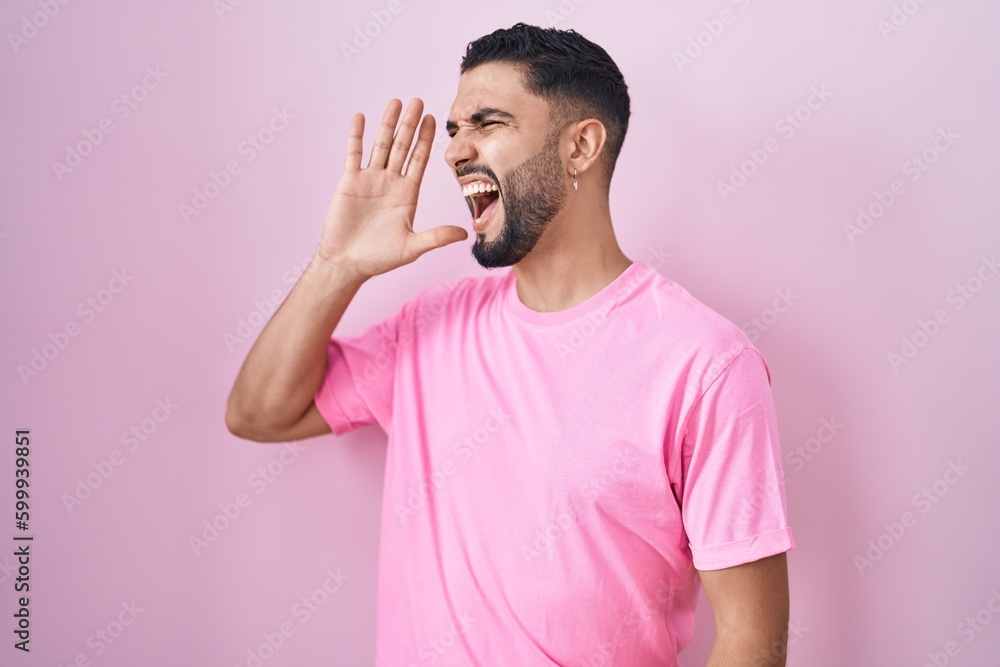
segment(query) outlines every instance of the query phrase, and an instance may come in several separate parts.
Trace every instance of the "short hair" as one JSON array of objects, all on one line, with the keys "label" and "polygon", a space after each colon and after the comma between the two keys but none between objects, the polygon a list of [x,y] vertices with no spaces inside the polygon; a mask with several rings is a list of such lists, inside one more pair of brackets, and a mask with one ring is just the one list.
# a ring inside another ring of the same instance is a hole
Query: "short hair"
[{"label": "short hair", "polygon": [[630,99],[624,77],[615,63],[604,49],[571,29],[542,28],[518,22],[509,29],[499,29],[468,44],[460,69],[460,75],[479,65],[492,62],[509,63],[517,69],[528,92],[548,101],[552,110],[550,127],[554,128],[574,121],[593,117],[603,122],[607,135],[604,151],[605,184],[608,188],[624,140],[630,116]]}]

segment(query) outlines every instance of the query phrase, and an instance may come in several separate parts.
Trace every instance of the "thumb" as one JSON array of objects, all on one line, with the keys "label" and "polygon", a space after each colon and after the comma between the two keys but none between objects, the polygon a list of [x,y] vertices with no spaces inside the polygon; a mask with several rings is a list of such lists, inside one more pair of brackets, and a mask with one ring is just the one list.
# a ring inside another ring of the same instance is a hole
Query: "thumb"
[{"label": "thumb", "polygon": [[462,227],[450,225],[445,225],[414,233],[409,237],[407,248],[411,256],[415,259],[430,250],[463,240],[468,239],[468,231]]}]

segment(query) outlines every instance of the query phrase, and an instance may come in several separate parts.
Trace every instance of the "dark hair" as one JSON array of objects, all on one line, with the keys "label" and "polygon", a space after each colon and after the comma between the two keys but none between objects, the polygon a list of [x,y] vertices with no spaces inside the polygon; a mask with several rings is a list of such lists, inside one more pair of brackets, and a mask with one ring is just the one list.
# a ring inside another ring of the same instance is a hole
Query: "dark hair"
[{"label": "dark hair", "polygon": [[611,177],[626,134],[630,113],[630,100],[623,76],[615,63],[604,49],[571,29],[542,28],[518,22],[509,29],[499,29],[468,44],[467,50],[460,67],[460,75],[479,65],[491,62],[509,63],[521,72],[524,85],[529,92],[548,101],[552,110],[552,123],[557,127],[573,121],[594,117],[604,124],[607,134],[604,159],[606,185],[610,184]]}]

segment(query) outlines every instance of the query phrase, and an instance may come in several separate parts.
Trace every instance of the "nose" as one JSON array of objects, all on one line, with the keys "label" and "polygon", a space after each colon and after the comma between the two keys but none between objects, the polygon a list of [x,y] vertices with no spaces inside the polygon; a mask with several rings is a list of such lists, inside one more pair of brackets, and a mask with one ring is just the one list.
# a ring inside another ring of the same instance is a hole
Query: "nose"
[{"label": "nose", "polygon": [[459,129],[449,143],[444,153],[444,159],[449,168],[453,170],[457,170],[466,163],[474,159],[476,154],[473,144],[468,139],[461,129]]}]

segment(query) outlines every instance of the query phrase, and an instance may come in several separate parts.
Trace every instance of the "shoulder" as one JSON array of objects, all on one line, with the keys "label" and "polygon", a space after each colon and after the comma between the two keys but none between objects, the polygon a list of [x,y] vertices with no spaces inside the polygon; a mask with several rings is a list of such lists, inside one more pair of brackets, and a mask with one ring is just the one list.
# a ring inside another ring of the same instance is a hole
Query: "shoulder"
[{"label": "shoulder", "polygon": [[654,324],[679,342],[706,348],[716,353],[724,352],[736,347],[740,350],[753,346],[747,334],[731,320],[694,295],[681,284],[648,267],[644,275],[648,284],[644,296],[648,300],[646,307],[653,306]]},{"label": "shoulder", "polygon": [[744,331],[731,320],[694,295],[681,284],[648,267],[644,267],[643,282],[645,289],[641,290],[641,303],[635,304],[647,313],[649,326],[654,337],[664,342],[671,355],[681,355],[706,382],[710,383],[735,359],[747,349],[756,355],[760,354]]}]

